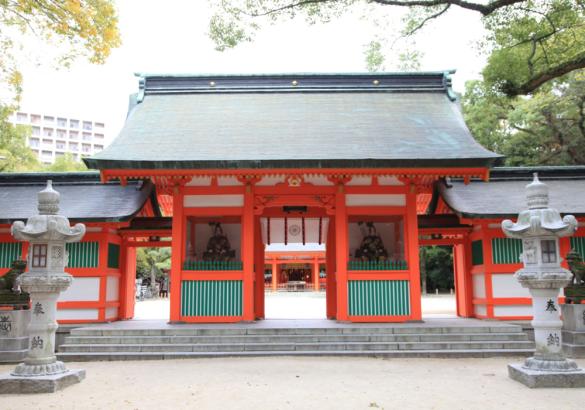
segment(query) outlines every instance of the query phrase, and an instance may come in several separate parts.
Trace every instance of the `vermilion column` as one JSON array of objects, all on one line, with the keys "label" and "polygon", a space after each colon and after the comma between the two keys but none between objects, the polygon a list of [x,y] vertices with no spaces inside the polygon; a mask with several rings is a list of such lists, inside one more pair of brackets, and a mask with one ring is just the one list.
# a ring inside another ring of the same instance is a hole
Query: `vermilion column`
[{"label": "vermilion column", "polygon": [[320,290],[319,281],[319,276],[320,272],[319,267],[319,262],[318,258],[314,258],[313,263],[313,267],[312,271],[313,277],[312,275],[314,287],[315,292]]},{"label": "vermilion column", "polygon": [[184,224],[183,205],[184,195],[180,187],[175,187],[173,195],[173,208],[172,231],[172,250],[171,261],[170,284],[170,321],[175,322],[180,321],[181,291],[181,282],[182,260],[184,241]]},{"label": "vermilion column", "polygon": [[264,273],[265,259],[264,244],[262,240],[260,221],[259,217],[255,217],[254,226],[255,224],[255,233],[254,237],[255,241],[254,253],[255,283],[255,318],[260,319],[264,319],[265,315],[265,311],[264,307],[265,303],[265,292]]},{"label": "vermilion column", "polygon": [[326,247],[326,288],[327,318],[331,319],[335,319],[337,314],[336,301],[337,301],[336,288],[336,250],[335,219],[330,217],[328,228]]},{"label": "vermilion column", "polygon": [[348,292],[347,273],[348,251],[348,235],[347,218],[345,194],[343,185],[339,184],[335,199],[335,218],[336,252],[336,270],[337,320],[348,320]]},{"label": "vermilion column", "polygon": [[254,197],[251,185],[246,185],[244,196],[244,203],[242,219],[242,235],[243,239],[242,244],[243,280],[243,321],[253,321],[255,317],[254,310],[254,232],[254,214],[253,203]]},{"label": "vermilion column", "polygon": [[272,289],[273,291],[277,291],[278,287],[278,273],[277,264],[275,260],[273,260],[271,261],[272,273]]},{"label": "vermilion column", "polygon": [[410,273],[410,288],[411,320],[422,320],[421,303],[421,290],[420,277],[419,254],[418,227],[416,200],[416,193],[408,193],[406,196],[406,226],[408,246],[407,251],[408,268]]},{"label": "vermilion column", "polygon": [[119,297],[120,306],[119,309],[119,318],[123,320],[130,319],[134,316],[135,298],[136,259],[136,248],[126,246],[127,239],[122,239],[121,248],[121,258],[120,263],[121,271]]}]

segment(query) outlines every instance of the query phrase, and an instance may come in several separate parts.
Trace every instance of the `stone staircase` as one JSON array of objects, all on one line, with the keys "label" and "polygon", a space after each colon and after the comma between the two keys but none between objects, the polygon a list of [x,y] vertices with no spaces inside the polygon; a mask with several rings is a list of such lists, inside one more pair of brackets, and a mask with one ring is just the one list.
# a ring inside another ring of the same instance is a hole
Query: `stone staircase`
[{"label": "stone staircase", "polygon": [[249,356],[361,356],[384,357],[475,357],[526,356],[533,353],[534,346],[520,326],[511,325],[459,326],[423,326],[415,325],[379,326],[372,325],[362,326],[292,328],[234,327],[179,327],[142,329],[120,328],[74,328],[59,349],[58,358],[65,361],[88,361],[133,360]]}]

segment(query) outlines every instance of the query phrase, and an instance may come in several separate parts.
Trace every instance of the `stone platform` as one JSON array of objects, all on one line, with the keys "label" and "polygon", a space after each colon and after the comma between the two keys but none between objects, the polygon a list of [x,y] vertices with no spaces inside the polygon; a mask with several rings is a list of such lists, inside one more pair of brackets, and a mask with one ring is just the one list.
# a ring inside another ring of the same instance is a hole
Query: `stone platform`
[{"label": "stone platform", "polygon": [[52,393],[65,388],[71,385],[81,382],[85,377],[85,370],[79,370],[73,369],[61,374],[45,376],[27,377],[13,376],[9,374],[0,375],[0,394],[25,394]]},{"label": "stone platform", "polygon": [[328,320],[266,320],[249,323],[217,324],[169,324],[163,321],[130,321],[88,326],[73,329],[58,350],[58,359],[64,361],[139,360],[239,356],[345,356],[398,357],[477,357],[528,356],[534,353],[534,346],[520,326],[505,323],[456,318],[452,319],[429,319],[419,323],[370,323],[366,324],[344,323]]},{"label": "stone platform", "polygon": [[509,377],[531,388],[585,388],[585,370],[581,370],[568,372],[544,372],[536,371],[524,368],[522,364],[509,364],[508,369]]}]

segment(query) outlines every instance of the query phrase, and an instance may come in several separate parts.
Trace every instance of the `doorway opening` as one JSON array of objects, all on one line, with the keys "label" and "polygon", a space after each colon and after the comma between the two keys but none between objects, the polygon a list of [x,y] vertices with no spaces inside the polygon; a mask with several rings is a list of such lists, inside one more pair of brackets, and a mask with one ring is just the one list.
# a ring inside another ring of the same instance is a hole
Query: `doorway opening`
[{"label": "doorway opening", "polygon": [[302,206],[283,206],[266,209],[259,221],[264,251],[264,284],[263,289],[264,319],[326,319],[328,315],[327,305],[330,300],[333,289],[328,289],[328,275],[334,275],[328,268],[327,236],[331,235],[329,219],[322,208]]},{"label": "doorway opening", "polygon": [[419,251],[420,259],[421,287],[421,294],[422,299],[421,304],[423,317],[442,318],[452,318],[458,316],[457,300],[455,288],[456,284],[454,266],[454,247],[449,245],[437,245],[433,246],[421,246]]}]

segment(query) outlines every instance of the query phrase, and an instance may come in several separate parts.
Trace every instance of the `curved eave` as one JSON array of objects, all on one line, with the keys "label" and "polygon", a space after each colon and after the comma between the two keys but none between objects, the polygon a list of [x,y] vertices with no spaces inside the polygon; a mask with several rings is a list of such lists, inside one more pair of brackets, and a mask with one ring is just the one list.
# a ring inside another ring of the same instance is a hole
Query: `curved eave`
[{"label": "curved eave", "polygon": [[249,160],[229,161],[220,160],[214,161],[146,161],[112,160],[96,158],[84,158],[83,160],[88,167],[101,170],[112,169],[148,169],[152,170],[177,169],[194,169],[198,170],[213,169],[221,170],[262,169],[286,169],[293,168],[316,169],[337,169],[341,168],[352,169],[359,169],[374,168],[378,169],[389,168],[469,168],[473,167],[484,168],[490,168],[500,161],[504,157],[495,155],[492,157],[452,159],[332,159],[320,160],[316,159],[264,160],[253,161]]}]

